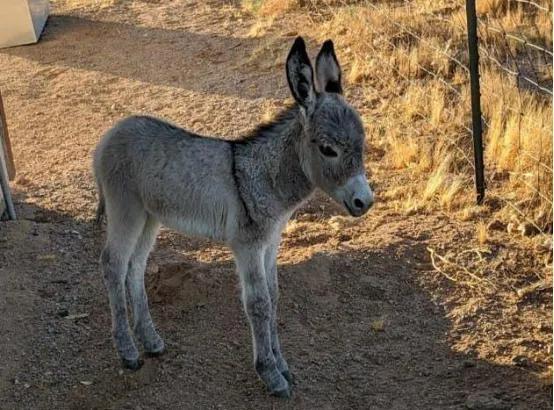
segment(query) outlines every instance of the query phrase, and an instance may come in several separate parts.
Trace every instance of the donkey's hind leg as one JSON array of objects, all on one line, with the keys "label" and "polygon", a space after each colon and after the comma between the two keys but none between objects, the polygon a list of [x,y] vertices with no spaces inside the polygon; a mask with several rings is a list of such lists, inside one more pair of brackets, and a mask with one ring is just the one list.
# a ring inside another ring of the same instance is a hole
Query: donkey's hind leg
[{"label": "donkey's hind leg", "polygon": [[152,355],[156,355],[161,354],[164,350],[164,342],[156,331],[149,311],[147,295],[145,290],[144,277],[147,259],[155,240],[160,224],[154,217],[148,216],[141,235],[138,240],[133,254],[129,262],[127,278],[127,289],[129,293],[133,309],[134,327],[134,331],[135,335],[142,343],[146,352]]},{"label": "donkey's hind leg", "polygon": [[139,354],[132,337],[129,326],[126,303],[125,284],[129,261],[145,223],[146,213],[140,204],[129,199],[117,201],[112,198],[107,197],[106,207],[108,220],[106,245],[101,253],[101,263],[103,272],[104,282],[108,292],[112,318],[112,333],[116,347],[124,366],[133,370],[140,368]]}]

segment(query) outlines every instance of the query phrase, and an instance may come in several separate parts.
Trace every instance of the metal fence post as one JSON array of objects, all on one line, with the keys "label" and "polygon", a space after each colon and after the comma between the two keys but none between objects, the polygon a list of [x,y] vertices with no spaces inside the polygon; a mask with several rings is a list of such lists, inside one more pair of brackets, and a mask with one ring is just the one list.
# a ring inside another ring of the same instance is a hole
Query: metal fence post
[{"label": "metal fence post", "polygon": [[480,98],[479,69],[478,40],[477,33],[477,20],[475,0],[466,0],[466,10],[468,31],[467,36],[468,41],[469,61],[471,92],[472,121],[475,173],[475,183],[477,194],[477,203],[481,204],[484,198],[485,192],[484,169],[482,131],[481,109]]},{"label": "metal fence post", "polygon": [[10,191],[9,179],[15,177],[15,168],[11,154],[11,146],[9,143],[1,94],[0,95],[0,201],[5,203],[0,205],[0,217],[2,216],[4,209],[4,205],[9,219],[16,220],[16,215]]}]

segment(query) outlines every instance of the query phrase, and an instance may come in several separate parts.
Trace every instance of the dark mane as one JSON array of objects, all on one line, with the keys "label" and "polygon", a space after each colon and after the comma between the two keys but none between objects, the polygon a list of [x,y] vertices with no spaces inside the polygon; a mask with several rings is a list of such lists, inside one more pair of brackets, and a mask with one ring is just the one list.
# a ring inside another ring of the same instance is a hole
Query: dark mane
[{"label": "dark mane", "polygon": [[270,121],[259,125],[252,131],[242,138],[234,141],[237,143],[248,143],[258,139],[270,137],[276,134],[280,134],[281,130],[289,125],[291,121],[297,117],[299,110],[298,106],[296,103],[287,107],[282,110]]}]

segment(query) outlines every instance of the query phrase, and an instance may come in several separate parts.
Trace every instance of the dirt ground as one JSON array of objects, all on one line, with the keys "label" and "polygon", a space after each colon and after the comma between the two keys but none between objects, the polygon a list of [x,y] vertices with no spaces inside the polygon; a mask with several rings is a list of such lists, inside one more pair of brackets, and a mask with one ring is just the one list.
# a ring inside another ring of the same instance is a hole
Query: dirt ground
[{"label": "dirt ground", "polygon": [[[297,32],[250,38],[247,34],[254,21],[236,3],[209,1],[107,1],[57,0],[41,41],[35,45],[0,50],[0,81],[18,174],[13,186],[19,221],[0,223],[0,409],[260,409],[551,409],[552,294],[549,286],[518,295],[515,291],[534,284],[551,265],[543,238],[516,238],[501,232],[491,232],[479,261],[496,285],[489,287],[472,286],[449,280],[432,266],[427,247],[441,253],[477,249],[474,221],[460,221],[443,212],[418,212],[407,216],[386,200],[388,191],[410,180],[406,173],[389,170],[369,143],[368,162],[378,197],[383,198],[365,218],[354,221],[319,194],[295,215],[286,231],[279,258],[281,284],[280,329],[283,348],[297,381],[292,399],[285,401],[269,397],[255,374],[251,361],[250,336],[239,299],[238,285],[230,252],[219,245],[163,230],[149,262],[147,278],[153,317],[169,349],[163,357],[146,360],[142,369],[135,373],[121,370],[111,341],[108,302],[97,264],[104,231],[91,225],[96,199],[90,168],[92,150],[103,132],[118,119],[133,113],[148,113],[169,119],[199,133],[237,138],[253,128],[268,109],[279,109],[288,94],[281,56]],[[268,41],[284,45],[275,55],[257,53]],[[356,89],[349,92],[356,102]]]}]

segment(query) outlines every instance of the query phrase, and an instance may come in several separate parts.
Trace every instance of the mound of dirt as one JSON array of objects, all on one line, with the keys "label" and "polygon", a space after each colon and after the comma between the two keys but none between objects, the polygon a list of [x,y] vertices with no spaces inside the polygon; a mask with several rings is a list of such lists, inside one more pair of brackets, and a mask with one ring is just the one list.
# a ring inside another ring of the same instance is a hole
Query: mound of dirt
[{"label": "mound of dirt", "polygon": [[203,306],[213,300],[214,289],[219,289],[222,282],[217,280],[217,273],[212,270],[208,264],[193,263],[187,262],[173,262],[159,265],[155,263],[150,265],[147,271],[148,277],[148,282],[147,289],[150,301],[154,303],[174,304],[187,308],[191,308]]}]

